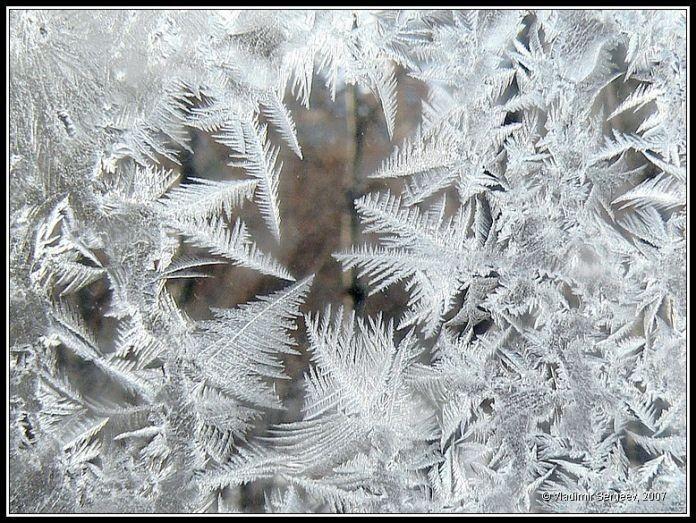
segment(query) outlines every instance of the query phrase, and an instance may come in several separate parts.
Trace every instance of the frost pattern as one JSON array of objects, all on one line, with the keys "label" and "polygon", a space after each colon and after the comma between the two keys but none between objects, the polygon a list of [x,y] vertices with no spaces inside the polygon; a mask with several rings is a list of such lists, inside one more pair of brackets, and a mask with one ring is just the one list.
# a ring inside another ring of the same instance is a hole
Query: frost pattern
[{"label": "frost pattern", "polygon": [[[686,15],[677,11],[109,11],[12,11],[10,15],[10,314],[10,406],[11,510],[18,512],[177,512],[238,510],[230,495],[242,485],[261,484],[268,512],[430,512],[678,512],[686,510]],[[283,242],[280,147],[303,158],[302,141],[285,100],[289,95],[309,109],[312,88],[322,82],[333,98],[347,84],[357,84],[380,100],[387,136],[395,135],[400,71],[428,86],[420,124],[370,176],[385,188],[356,198],[355,209],[371,241],[333,256],[377,293],[400,285],[410,297],[399,318],[363,317],[342,309],[304,314],[301,310],[313,277],[291,273],[253,238],[239,211],[253,202],[273,242]],[[169,286],[177,279],[211,277],[210,268],[227,262],[275,277],[286,286],[231,309],[213,309],[210,320],[192,321],[175,301]],[[304,349],[293,334],[303,322],[310,358],[301,417],[259,434],[254,430],[262,413],[285,408],[273,385],[284,378],[283,357]],[[191,148],[191,129],[201,130],[226,149],[238,180],[187,179],[180,164]],[[108,286],[109,301],[98,310],[83,310],[81,296],[94,285]],[[114,339],[100,339],[90,326],[95,316],[116,326]],[[638,497],[609,502],[608,493],[635,492]],[[666,494],[645,502],[643,492]]]}]

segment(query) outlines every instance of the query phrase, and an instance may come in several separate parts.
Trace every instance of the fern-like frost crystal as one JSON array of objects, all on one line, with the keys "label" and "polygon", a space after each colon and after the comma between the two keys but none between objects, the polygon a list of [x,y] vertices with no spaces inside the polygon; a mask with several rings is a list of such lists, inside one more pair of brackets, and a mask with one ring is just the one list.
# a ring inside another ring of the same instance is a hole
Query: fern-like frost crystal
[{"label": "fern-like frost crystal", "polygon": [[[97,10],[9,10],[10,368],[9,409],[10,511],[14,513],[375,512],[439,512],[682,513],[687,512],[687,200],[687,15],[679,10]],[[306,172],[315,164],[341,166],[324,172],[321,189]],[[316,297],[340,296],[344,307],[318,306]],[[312,262],[298,263],[287,238],[302,238],[295,249]],[[292,208],[298,201],[317,213],[309,218]],[[328,137],[325,129],[349,129],[349,133]],[[324,231],[328,248],[316,241],[316,230]],[[352,187],[339,174],[345,162]]]}]

